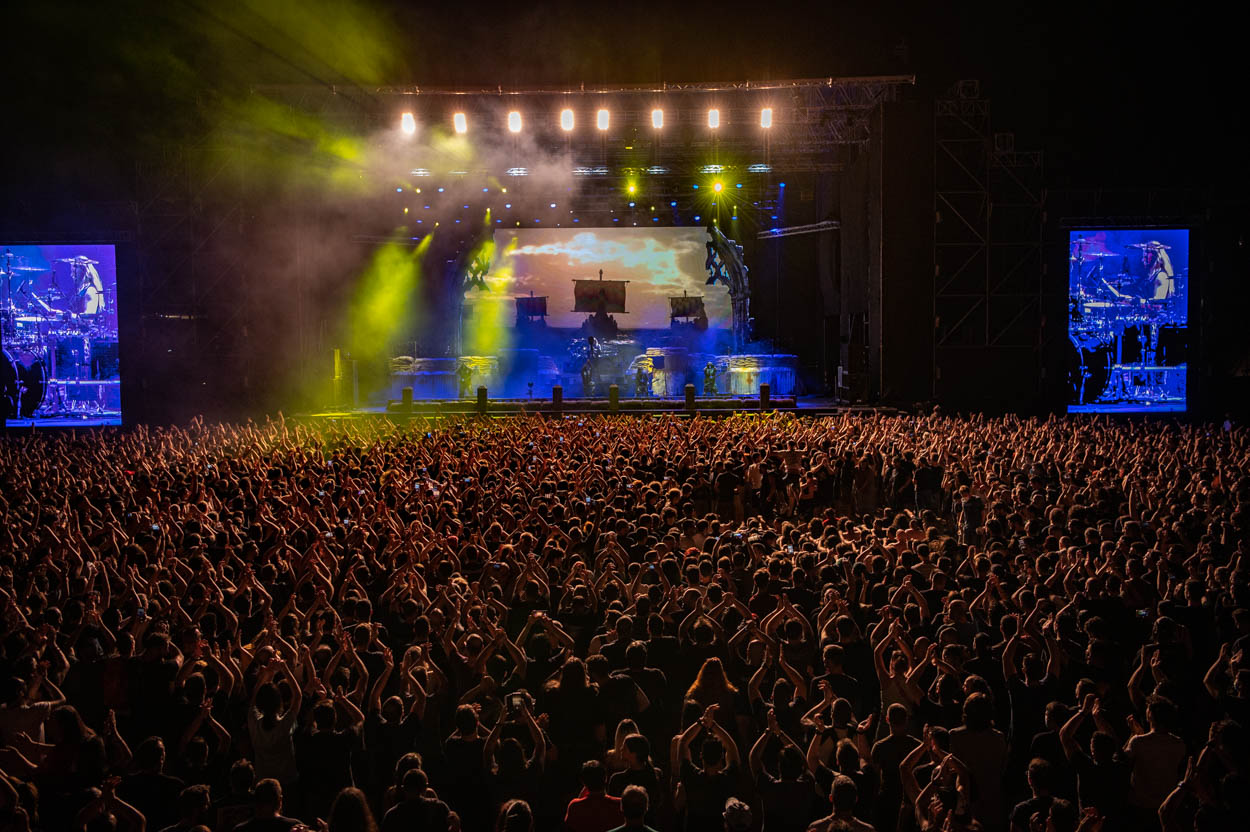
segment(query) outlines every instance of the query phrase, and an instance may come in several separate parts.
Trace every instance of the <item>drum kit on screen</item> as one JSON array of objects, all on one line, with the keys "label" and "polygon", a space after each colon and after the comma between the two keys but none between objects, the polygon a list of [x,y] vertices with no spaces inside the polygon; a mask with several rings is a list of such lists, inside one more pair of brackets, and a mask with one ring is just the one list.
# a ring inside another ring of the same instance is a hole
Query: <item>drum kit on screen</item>
[{"label": "drum kit on screen", "polygon": [[68,289],[55,279],[40,280],[55,269],[35,264],[6,250],[0,257],[0,278],[3,282],[3,292],[0,296],[0,330],[3,353],[0,363],[0,411],[5,419],[26,419],[50,417],[92,417],[115,408],[101,380],[115,380],[118,376],[118,342],[116,328],[110,324],[105,287],[97,270],[98,261],[82,255],[54,260],[67,266],[71,285]]},{"label": "drum kit on screen", "polygon": [[[1181,288],[1187,275],[1175,273],[1168,252],[1171,247],[1156,241],[1129,244],[1130,252],[1109,252],[1101,241],[1079,239],[1071,245],[1070,262],[1072,277],[1069,301],[1071,356],[1069,380],[1071,402],[1082,405],[1096,402],[1135,403],[1184,402],[1188,336],[1186,299]],[[1128,257],[1140,255],[1146,278],[1129,273]]]}]

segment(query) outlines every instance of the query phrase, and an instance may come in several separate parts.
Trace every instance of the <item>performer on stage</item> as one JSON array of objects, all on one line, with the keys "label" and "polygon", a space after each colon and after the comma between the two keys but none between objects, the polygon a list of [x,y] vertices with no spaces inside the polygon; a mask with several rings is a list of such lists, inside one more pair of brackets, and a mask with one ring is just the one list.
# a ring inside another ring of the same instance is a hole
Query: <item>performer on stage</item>
[{"label": "performer on stage", "polygon": [[717,386],[716,381],[717,371],[714,363],[709,360],[704,369],[704,391],[705,395],[717,395]]},{"label": "performer on stage", "polygon": [[1166,251],[1168,247],[1157,241],[1151,241],[1143,245],[1142,254],[1142,262],[1153,285],[1153,300],[1160,300],[1171,299],[1175,294],[1175,279],[1174,270],[1169,256]]},{"label": "performer on stage", "polygon": [[459,398],[464,399],[469,398],[471,385],[472,371],[467,363],[461,363],[456,372],[459,390]]},{"label": "performer on stage", "polygon": [[651,375],[646,368],[640,365],[636,368],[635,387],[636,397],[641,398],[649,396],[651,392]]}]

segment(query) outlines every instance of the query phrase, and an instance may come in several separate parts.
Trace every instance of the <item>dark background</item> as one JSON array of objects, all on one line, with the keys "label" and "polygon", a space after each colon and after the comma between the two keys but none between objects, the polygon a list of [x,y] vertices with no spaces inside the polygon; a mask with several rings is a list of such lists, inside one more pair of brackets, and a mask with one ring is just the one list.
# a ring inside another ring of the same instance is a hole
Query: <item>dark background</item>
[{"label": "dark background", "polygon": [[[5,19],[1,230],[11,239],[38,234],[116,232],[121,242],[170,238],[183,221],[232,228],[256,252],[258,232],[241,216],[221,216],[209,195],[186,211],[171,200],[164,235],[136,227],[184,172],[170,150],[209,133],[221,122],[222,103],[257,83],[335,83],[365,93],[370,83],[507,86],[790,78],[911,73],[918,83],[887,109],[884,141],[886,374],[899,381],[881,392],[898,400],[919,400],[931,386],[932,339],[928,332],[932,229],[933,100],[960,79],[978,79],[992,106],[994,130],[1014,132],[1017,150],[1044,150],[1047,193],[1046,239],[1058,249],[1066,238],[1063,220],[1087,212],[1196,222],[1194,269],[1205,271],[1205,306],[1195,314],[1210,369],[1195,384],[1202,408],[1213,413],[1240,403],[1235,370],[1246,361],[1241,311],[1247,305],[1245,240],[1247,161],[1241,124],[1244,35],[1229,11],[1180,6],[1100,8],[1074,3],[1039,4],[900,2],[803,4],[519,3],[340,3],[327,23],[319,3],[75,1],[7,9]],[[264,315],[235,323],[236,334],[184,336],[177,316],[196,317],[205,292],[186,298],[166,286],[159,253],[131,250],[122,255],[142,276],[142,350],[132,342],[122,356],[142,399],[172,389],[140,417],[177,420],[199,411],[231,413],[271,406],[280,391],[259,382],[264,370],[198,366],[205,355],[254,355]],[[199,259],[193,268],[214,274],[213,295],[231,297],[233,263]],[[164,365],[152,358],[159,338],[179,360]],[[284,241],[262,238],[262,251],[280,252]],[[263,281],[263,270],[251,269],[249,281]],[[986,374],[1005,372],[990,361]],[[368,34],[350,37],[356,23]]]}]

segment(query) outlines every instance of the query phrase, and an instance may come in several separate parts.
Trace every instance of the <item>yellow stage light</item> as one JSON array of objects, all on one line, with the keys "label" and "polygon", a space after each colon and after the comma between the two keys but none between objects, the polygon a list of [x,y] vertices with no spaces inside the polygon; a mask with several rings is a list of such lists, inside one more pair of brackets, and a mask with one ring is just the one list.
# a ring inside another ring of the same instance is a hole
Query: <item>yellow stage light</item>
[{"label": "yellow stage light", "polygon": [[464,113],[456,113],[453,117],[453,124],[456,133],[463,134],[467,132],[467,120]]},{"label": "yellow stage light", "polygon": [[410,136],[415,134],[416,130],[416,124],[414,115],[411,113],[403,113],[401,117],[401,129],[404,134]]},{"label": "yellow stage light", "polygon": [[713,187],[714,192],[718,193],[722,192],[723,188],[723,184],[720,182],[716,182]]}]

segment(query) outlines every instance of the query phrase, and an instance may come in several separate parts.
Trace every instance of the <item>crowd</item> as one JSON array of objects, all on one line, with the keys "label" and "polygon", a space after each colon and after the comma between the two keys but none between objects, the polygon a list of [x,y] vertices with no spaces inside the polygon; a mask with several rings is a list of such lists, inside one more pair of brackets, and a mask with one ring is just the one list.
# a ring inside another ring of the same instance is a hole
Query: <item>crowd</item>
[{"label": "crowd", "polygon": [[1243,827],[1250,812],[1250,653],[1250,443],[1244,430],[1166,423],[929,416],[511,419],[420,424],[295,422],[8,437],[0,441],[0,832],[88,830],[411,832],[651,829],[664,832],[998,830],[1205,832]]}]

